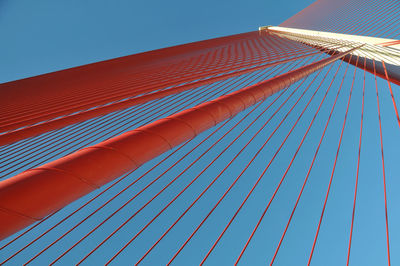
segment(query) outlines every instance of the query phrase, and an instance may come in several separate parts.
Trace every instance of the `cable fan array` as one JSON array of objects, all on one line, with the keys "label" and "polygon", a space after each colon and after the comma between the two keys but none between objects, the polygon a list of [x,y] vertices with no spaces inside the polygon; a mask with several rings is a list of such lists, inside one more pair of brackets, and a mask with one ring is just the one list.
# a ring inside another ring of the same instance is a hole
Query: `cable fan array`
[{"label": "cable fan array", "polygon": [[[365,44],[322,40],[310,44],[263,31],[240,34],[133,55],[17,81],[1,84],[0,146],[0,236],[0,265],[83,264],[132,264],[155,265],[221,264],[332,265],[345,264],[366,265],[399,264],[400,256],[396,251],[400,245],[400,217],[397,211],[400,166],[397,161],[400,155],[400,121],[397,108],[400,97],[399,85],[391,82],[390,71],[380,76],[377,69],[386,69],[386,62],[373,60],[373,69],[367,68],[368,54],[358,49],[360,56],[351,53]],[[397,1],[354,1],[338,2],[318,1],[284,22],[282,26],[391,38],[395,39],[400,34],[398,16],[400,6]],[[134,134],[142,136],[143,142],[127,142]],[[89,157],[100,152],[100,144],[103,149],[98,161]],[[97,180],[109,175],[120,167],[110,180]],[[184,129],[196,133],[183,138]],[[122,159],[129,163],[130,167],[119,166]],[[134,158],[128,152],[140,151]],[[56,204],[49,196],[61,201]]]}]

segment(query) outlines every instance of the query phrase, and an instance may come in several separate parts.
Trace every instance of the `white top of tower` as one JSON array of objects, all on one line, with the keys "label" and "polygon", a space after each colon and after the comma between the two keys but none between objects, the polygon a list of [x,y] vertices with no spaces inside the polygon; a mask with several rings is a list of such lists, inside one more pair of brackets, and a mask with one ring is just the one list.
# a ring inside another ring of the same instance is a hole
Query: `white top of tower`
[{"label": "white top of tower", "polygon": [[362,44],[365,45],[351,53],[353,54],[362,57],[400,66],[400,41],[386,38],[379,38],[367,36],[345,34],[299,29],[274,26],[264,26],[259,28],[260,31],[267,31],[270,33],[307,44],[324,48],[329,48],[341,52]]}]

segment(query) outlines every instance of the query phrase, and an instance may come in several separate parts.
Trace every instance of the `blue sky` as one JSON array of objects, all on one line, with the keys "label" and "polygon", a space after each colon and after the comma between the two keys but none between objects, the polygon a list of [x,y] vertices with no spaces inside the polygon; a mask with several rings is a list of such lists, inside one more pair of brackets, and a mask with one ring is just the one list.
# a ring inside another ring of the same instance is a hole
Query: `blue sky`
[{"label": "blue sky", "polygon": [[168,1],[158,0],[139,1],[125,0],[108,1],[104,0],[69,1],[53,0],[0,0],[0,30],[1,34],[0,51],[0,83],[37,75],[89,63],[174,45],[255,30],[261,25],[277,25],[314,1],[312,0],[282,0],[278,1],[258,0],[241,1],[237,0],[214,0],[192,1],[172,0]]}]

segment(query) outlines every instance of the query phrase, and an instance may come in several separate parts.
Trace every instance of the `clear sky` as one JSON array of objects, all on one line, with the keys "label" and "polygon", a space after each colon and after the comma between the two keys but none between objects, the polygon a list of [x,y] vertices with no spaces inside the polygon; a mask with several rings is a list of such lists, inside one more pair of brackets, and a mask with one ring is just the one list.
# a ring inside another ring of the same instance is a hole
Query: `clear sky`
[{"label": "clear sky", "polygon": [[282,0],[278,1],[264,0],[210,0],[194,1],[172,0],[149,0],[145,1],[121,0],[108,1],[104,0],[71,0],[67,1],[57,0],[0,0],[0,30],[1,34],[0,51],[0,83],[37,75],[89,63],[174,45],[255,30],[262,25],[277,25],[313,2],[313,0]]}]

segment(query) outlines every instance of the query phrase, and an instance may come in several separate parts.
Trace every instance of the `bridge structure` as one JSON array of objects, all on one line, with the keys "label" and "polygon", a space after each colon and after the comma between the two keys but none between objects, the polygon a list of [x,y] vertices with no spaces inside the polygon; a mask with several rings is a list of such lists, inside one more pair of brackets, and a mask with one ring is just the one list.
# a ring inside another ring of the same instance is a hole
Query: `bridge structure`
[{"label": "bridge structure", "polygon": [[398,112],[400,97],[400,3],[396,0],[372,1],[357,0],[337,1],[319,0],[277,26],[261,26],[255,31],[166,48],[100,62],[6,83],[0,84],[0,264],[9,265],[79,264],[208,265],[240,264],[245,265],[395,265],[400,264],[400,217],[397,206],[400,201],[400,118]]}]

